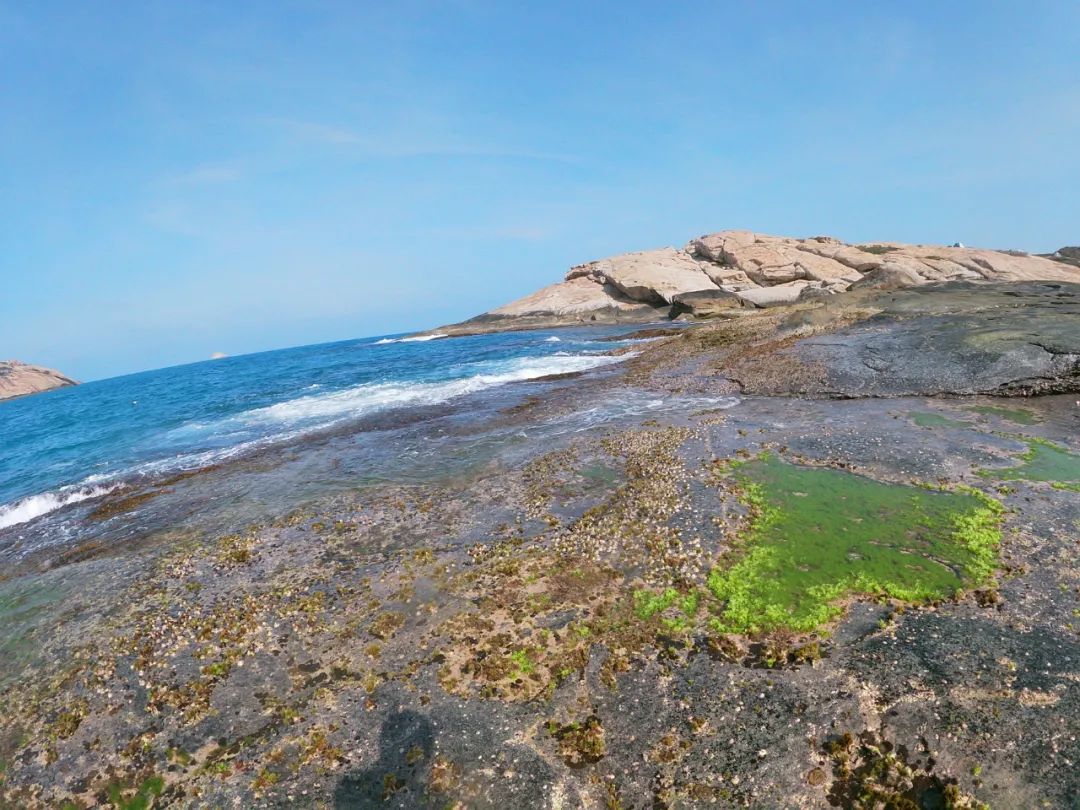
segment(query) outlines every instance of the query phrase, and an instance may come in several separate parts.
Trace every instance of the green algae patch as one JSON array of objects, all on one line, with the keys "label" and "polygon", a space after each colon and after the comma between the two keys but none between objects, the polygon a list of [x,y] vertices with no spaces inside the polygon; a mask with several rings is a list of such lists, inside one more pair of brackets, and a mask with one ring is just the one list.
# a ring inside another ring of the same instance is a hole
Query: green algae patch
[{"label": "green algae patch", "polygon": [[1007,408],[999,406],[974,406],[967,409],[972,412],[988,416],[996,416],[1002,419],[1021,425],[1033,425],[1039,423],[1041,420],[1036,414],[1029,410],[1021,408]]},{"label": "green algae patch", "polygon": [[963,428],[972,427],[971,423],[961,420],[952,419],[936,413],[928,412],[911,412],[907,415],[915,425],[925,428]]},{"label": "green algae patch", "polygon": [[1080,456],[1062,447],[1044,439],[1024,437],[1013,437],[1028,444],[1028,450],[1019,456],[1021,463],[1016,466],[1000,469],[986,469],[978,471],[980,476],[997,480],[1022,480],[1036,482],[1048,482],[1057,489],[1076,491],[1080,491]]},{"label": "green algae patch", "polygon": [[750,526],[742,553],[732,565],[715,567],[708,580],[709,591],[724,604],[714,611],[713,627],[720,632],[754,633],[783,629],[807,632],[840,615],[845,598],[860,595],[923,602],[947,597],[985,581],[995,570],[1003,508],[997,501],[974,489],[943,491],[886,483],[835,469],[797,466],[766,455],[737,466],[733,472],[750,513]]}]

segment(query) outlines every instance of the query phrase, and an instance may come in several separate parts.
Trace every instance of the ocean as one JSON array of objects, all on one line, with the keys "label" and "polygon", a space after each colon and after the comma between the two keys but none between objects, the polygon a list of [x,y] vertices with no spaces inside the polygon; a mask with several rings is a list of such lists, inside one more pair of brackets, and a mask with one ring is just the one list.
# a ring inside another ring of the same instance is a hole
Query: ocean
[{"label": "ocean", "polygon": [[[434,477],[482,459],[485,450],[524,434],[512,425],[493,432],[476,429],[484,418],[514,405],[561,375],[613,369],[628,355],[612,351],[633,346],[635,339],[619,340],[640,328],[608,326],[423,339],[400,336],[381,336],[212,360],[82,384],[0,403],[0,565],[41,549],[96,537],[118,541],[173,524],[206,524],[206,528],[227,529],[230,523],[265,518],[317,496],[369,482]],[[659,402],[622,402],[583,408],[575,418],[585,427],[623,410],[637,414],[659,406]],[[101,510],[101,502],[126,498],[122,509]],[[548,427],[556,434],[565,420]]]}]

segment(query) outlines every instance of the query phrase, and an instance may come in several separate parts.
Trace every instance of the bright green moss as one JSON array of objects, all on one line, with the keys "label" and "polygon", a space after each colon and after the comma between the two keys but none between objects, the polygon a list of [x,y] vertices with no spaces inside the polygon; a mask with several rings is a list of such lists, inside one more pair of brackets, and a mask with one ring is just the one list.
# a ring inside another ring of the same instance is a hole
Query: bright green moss
[{"label": "bright green moss", "polygon": [[680,600],[680,608],[687,617],[693,618],[697,614],[700,598],[698,591],[694,591],[689,594]]},{"label": "bright green moss", "polygon": [[740,467],[736,473],[752,516],[752,526],[742,556],[729,566],[718,566],[709,577],[708,588],[723,604],[717,608],[713,627],[722,632],[751,633],[783,628],[807,632],[841,614],[843,598],[853,595],[881,596],[917,602],[947,597],[964,588],[983,582],[994,571],[1003,510],[998,502],[975,490],[947,492],[884,483],[838,470],[796,466],[767,455]]},{"label": "bright green moss", "polygon": [[674,588],[668,588],[662,592],[658,593],[642,590],[634,592],[634,607],[636,615],[643,620],[647,620],[671,606],[680,595]]},{"label": "bright green moss", "polygon": [[682,594],[674,588],[668,588],[658,593],[645,590],[639,590],[634,593],[634,607],[635,613],[640,620],[647,620],[675,606],[681,615],[665,619],[665,623],[672,627],[681,628],[688,625],[687,620],[695,617],[699,609],[701,595],[697,590],[693,590],[686,594]]},{"label": "bright green moss", "polygon": [[978,473],[982,476],[998,480],[1019,480],[1052,482],[1056,488],[1070,490],[1080,489],[1080,456],[1044,439],[1024,437],[1014,437],[1028,444],[1028,450],[1019,457],[1022,463],[1016,466],[1002,469],[982,470]]},{"label": "bright green moss", "polygon": [[517,674],[522,675],[527,675],[534,671],[535,667],[530,657],[528,650],[520,649],[511,653],[509,657],[511,661],[517,668]]},{"label": "bright green moss", "polygon": [[126,790],[118,783],[109,784],[108,795],[110,804],[118,810],[146,810],[163,791],[165,786],[163,777],[154,775],[145,779],[136,790]]}]

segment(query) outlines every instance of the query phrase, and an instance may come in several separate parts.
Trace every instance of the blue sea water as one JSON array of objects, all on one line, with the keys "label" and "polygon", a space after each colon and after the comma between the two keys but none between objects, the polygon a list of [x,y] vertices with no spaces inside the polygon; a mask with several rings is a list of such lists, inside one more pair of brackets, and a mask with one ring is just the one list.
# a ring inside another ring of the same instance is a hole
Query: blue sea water
[{"label": "blue sea water", "polygon": [[208,361],[103,380],[0,403],[0,532],[26,529],[46,516],[162,476],[204,468],[331,430],[347,430],[351,422],[379,413],[438,405],[524,381],[611,365],[622,359],[609,353],[622,344],[597,340],[630,331],[628,327],[594,327],[417,340],[395,336],[352,340]]}]

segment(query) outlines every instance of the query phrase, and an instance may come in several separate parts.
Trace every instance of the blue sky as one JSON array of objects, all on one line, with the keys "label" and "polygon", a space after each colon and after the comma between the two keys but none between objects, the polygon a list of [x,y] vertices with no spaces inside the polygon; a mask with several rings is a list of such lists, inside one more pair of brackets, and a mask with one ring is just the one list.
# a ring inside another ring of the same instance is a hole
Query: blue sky
[{"label": "blue sky", "polygon": [[560,278],[568,265],[616,252],[682,243],[698,234],[733,226],[786,235],[944,242],[1045,251],[1080,242],[1080,4],[1073,2],[554,2],[124,2],[0,2],[0,355],[40,363],[89,379],[229,354],[421,328],[468,317]]}]

